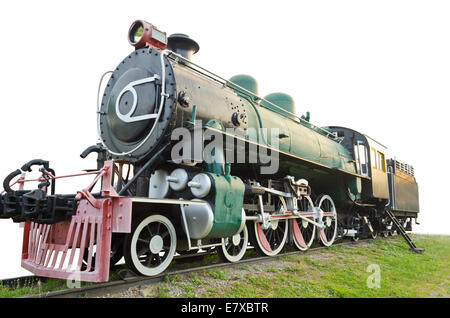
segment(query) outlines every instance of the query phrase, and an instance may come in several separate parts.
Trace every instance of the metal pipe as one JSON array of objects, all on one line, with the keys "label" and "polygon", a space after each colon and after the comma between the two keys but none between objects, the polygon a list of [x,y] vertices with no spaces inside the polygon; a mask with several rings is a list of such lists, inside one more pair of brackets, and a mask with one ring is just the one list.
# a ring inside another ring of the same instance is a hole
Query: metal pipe
[{"label": "metal pipe", "polygon": [[[217,243],[213,244],[205,245],[196,246],[192,246],[188,249],[191,250],[197,250],[206,248],[213,247],[221,246],[223,244],[221,243]],[[189,244],[190,246],[190,243]]]},{"label": "metal pipe", "polygon": [[10,187],[10,181],[15,177],[21,174],[22,173],[20,169],[17,169],[11,173],[4,179],[3,183],[3,187],[5,191],[9,193],[13,192],[13,191]]},{"label": "metal pipe", "polygon": [[159,151],[151,158],[150,158],[144,166],[140,169],[136,175],[134,175],[132,179],[122,188],[118,194],[121,195],[136,181],[138,177],[156,161],[169,145],[171,143],[166,143],[165,145],[161,147]]},{"label": "metal pipe", "polygon": [[262,190],[263,188],[265,192],[267,192],[283,197],[290,198],[292,197],[291,193],[284,192],[273,189],[268,188],[264,187],[260,187]]},{"label": "metal pipe", "polygon": [[183,225],[186,233],[188,245],[188,250],[190,250],[192,249],[190,237],[189,231],[188,227],[185,212],[183,203],[182,205],[181,203],[180,208],[182,213]]},{"label": "metal pipe", "polygon": [[[394,204],[395,195],[394,190],[395,192],[394,185],[394,178],[392,166],[388,166],[388,171],[387,173],[391,175],[391,179],[392,193],[392,206],[394,209],[395,203]],[[390,205],[391,203],[391,198],[389,198],[387,204],[385,205],[386,207]]]}]

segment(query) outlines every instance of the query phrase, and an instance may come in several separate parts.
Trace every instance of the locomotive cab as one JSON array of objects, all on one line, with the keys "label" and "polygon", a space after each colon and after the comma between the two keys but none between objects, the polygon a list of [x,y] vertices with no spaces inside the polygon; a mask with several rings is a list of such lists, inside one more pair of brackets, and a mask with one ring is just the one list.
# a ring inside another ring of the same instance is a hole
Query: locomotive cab
[{"label": "locomotive cab", "polygon": [[351,129],[337,126],[328,127],[336,136],[342,140],[341,143],[351,154],[354,159],[355,168],[358,174],[371,178],[362,180],[362,192],[361,197],[363,202],[369,203],[388,202],[389,198],[389,191],[386,160],[386,155],[387,148],[378,142],[368,136]]}]

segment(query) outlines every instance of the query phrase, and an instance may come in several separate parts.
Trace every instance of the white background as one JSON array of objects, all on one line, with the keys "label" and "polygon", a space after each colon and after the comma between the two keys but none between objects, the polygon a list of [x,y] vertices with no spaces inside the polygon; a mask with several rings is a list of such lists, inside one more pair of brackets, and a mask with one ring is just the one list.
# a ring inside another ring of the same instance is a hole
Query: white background
[{"label": "white background", "polygon": [[[95,108],[98,82],[103,71],[112,70],[133,49],[127,42],[127,30],[135,19],[145,19],[168,33],[186,33],[197,41],[201,48],[194,61],[226,78],[242,73],[250,74],[258,80],[261,96],[280,90],[295,97],[298,114],[311,110],[311,121],[318,125],[342,125],[361,131],[388,146],[389,154],[414,165],[420,188],[421,223],[414,231],[430,233],[450,233],[449,151],[450,61],[450,7],[447,1],[230,1],[2,1],[0,5],[0,179],[29,160],[36,158],[48,159],[58,174],[69,173],[95,167],[95,156],[83,161],[79,156],[80,152],[97,141]],[[8,220],[0,220],[0,278],[28,274],[20,266],[22,228]],[[58,193],[69,193],[81,188],[90,180],[59,182]]]}]

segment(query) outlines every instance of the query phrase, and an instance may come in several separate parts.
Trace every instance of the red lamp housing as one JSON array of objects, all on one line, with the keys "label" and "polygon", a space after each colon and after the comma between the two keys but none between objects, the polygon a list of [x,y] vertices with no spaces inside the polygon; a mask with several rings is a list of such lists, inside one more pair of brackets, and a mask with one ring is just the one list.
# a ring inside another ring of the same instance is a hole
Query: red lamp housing
[{"label": "red lamp housing", "polygon": [[145,47],[151,46],[163,51],[167,46],[167,34],[159,30],[151,24],[143,20],[136,20],[131,26],[129,30],[128,37],[129,43],[137,49],[135,50]]}]

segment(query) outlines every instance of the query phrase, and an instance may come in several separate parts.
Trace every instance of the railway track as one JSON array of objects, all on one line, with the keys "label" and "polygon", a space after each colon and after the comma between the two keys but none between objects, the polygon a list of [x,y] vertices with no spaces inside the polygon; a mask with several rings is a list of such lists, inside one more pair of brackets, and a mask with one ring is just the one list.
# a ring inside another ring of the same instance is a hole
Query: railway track
[{"label": "railway track", "polygon": [[16,288],[20,288],[26,286],[33,286],[37,284],[39,283],[37,282],[44,282],[48,280],[49,279],[45,277],[41,277],[33,275],[28,275],[30,276],[24,276],[13,278],[4,279],[0,280],[0,286],[4,286],[12,289]]},{"label": "railway track", "polygon": [[[81,287],[55,291],[39,294],[30,295],[22,298],[67,298],[90,297],[96,297],[124,291],[132,287],[138,286],[155,284],[163,281],[167,277],[178,275],[182,276],[211,269],[215,269],[231,267],[246,264],[251,264],[262,263],[275,260],[288,255],[298,255],[306,253],[301,251],[295,251],[291,252],[282,253],[273,257],[249,257],[235,263],[219,263],[178,270],[170,270],[156,276],[150,277],[138,277],[134,276],[124,277],[118,280]],[[345,241],[334,244],[333,246],[348,245],[356,245],[373,239],[362,239],[356,242],[352,241]],[[175,259],[177,260],[198,258],[210,253],[200,253],[197,255],[183,255]],[[316,246],[309,249],[307,253],[318,251],[328,248],[324,246]],[[34,276],[27,276],[16,279],[41,279]]]}]

